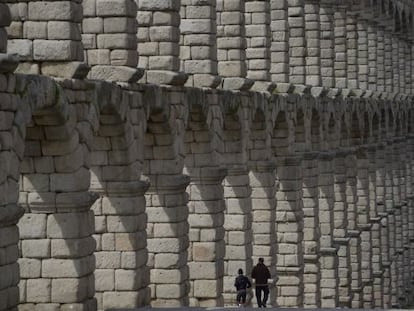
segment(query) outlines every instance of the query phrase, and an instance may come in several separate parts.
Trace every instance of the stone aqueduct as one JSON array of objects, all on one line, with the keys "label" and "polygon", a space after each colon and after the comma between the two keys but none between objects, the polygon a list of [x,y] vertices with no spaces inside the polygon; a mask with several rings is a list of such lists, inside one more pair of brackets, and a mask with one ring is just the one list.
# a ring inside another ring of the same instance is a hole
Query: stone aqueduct
[{"label": "stone aqueduct", "polygon": [[264,257],[274,278],[271,288],[271,304],[283,307],[405,307],[413,305],[414,289],[414,45],[413,2],[406,0],[254,0],[109,0],[17,1],[0,0],[0,126],[0,310],[101,310],[113,307],[166,306],[220,306],[234,302],[233,279],[239,266],[250,272],[257,257]]}]

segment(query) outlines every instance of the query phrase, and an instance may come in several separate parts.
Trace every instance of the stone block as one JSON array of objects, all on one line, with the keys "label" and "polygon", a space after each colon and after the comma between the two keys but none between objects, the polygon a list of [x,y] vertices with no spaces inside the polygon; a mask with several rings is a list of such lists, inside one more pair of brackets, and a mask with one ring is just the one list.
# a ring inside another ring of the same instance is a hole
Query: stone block
[{"label": "stone block", "polygon": [[[66,61],[83,60],[83,49],[82,45],[80,41],[66,40],[33,40],[33,59],[40,61]],[[39,3],[45,3],[43,2],[36,2]]]},{"label": "stone block", "polygon": [[95,288],[97,292],[113,291],[115,288],[115,271],[117,270],[109,269],[97,269],[94,274],[95,278]]},{"label": "stone block", "polygon": [[95,261],[93,256],[89,256],[78,259],[46,259],[42,261],[42,277],[47,278],[70,278],[81,277],[89,274],[93,272],[95,268]]},{"label": "stone block", "polygon": [[223,291],[223,283],[219,280],[195,280],[194,283],[194,295],[195,297],[204,298],[209,298],[218,297]]},{"label": "stone block", "polygon": [[21,239],[46,238],[46,222],[47,216],[44,214],[39,214],[27,213],[23,215],[18,224],[20,236]]},{"label": "stone block", "polygon": [[41,274],[41,260],[36,259],[24,258],[20,258],[18,261],[20,268],[20,277],[23,278],[39,278]]},{"label": "stone block", "polygon": [[151,283],[160,284],[165,284],[166,282],[176,284],[182,283],[188,279],[188,267],[182,267],[178,269],[169,270],[165,269],[151,269],[150,274]]},{"label": "stone block", "polygon": [[53,214],[48,216],[47,223],[47,236],[51,238],[57,238],[68,239],[88,237],[92,234],[93,226],[93,211],[83,213],[63,213]]},{"label": "stone block", "polygon": [[160,284],[156,285],[156,297],[159,298],[169,299],[180,298],[186,295],[186,292],[187,288],[184,283],[180,284]]},{"label": "stone block", "polygon": [[116,270],[115,271],[115,287],[116,291],[133,291],[139,289],[141,286],[141,276],[140,269],[132,270],[128,270],[118,269]]},{"label": "stone block", "polygon": [[34,21],[69,21],[77,23],[82,21],[82,6],[80,3],[76,3],[72,1],[60,1],[56,2],[50,1],[37,1],[33,2],[28,2],[28,12],[29,20]]},{"label": "stone block", "polygon": [[23,257],[30,258],[46,258],[50,257],[50,240],[45,239],[43,240],[25,240],[21,241],[21,252]]},{"label": "stone block", "polygon": [[89,286],[90,282],[90,275],[79,279],[76,278],[52,279],[51,301],[58,303],[74,303],[85,300],[88,298],[90,290]]},{"label": "stone block", "polygon": [[63,21],[51,21],[47,23],[47,38],[50,40],[72,40],[79,41],[81,40],[81,36],[80,32],[79,27],[76,23]]},{"label": "stone block", "polygon": [[27,281],[26,294],[26,301],[28,302],[39,303],[43,303],[50,302],[51,300],[51,279],[47,279],[41,278],[43,279],[28,279]]},{"label": "stone block", "polygon": [[126,16],[130,17],[135,18],[137,13],[137,7],[135,2],[130,0],[97,0],[96,5],[96,11],[99,16],[119,16],[126,17]]}]

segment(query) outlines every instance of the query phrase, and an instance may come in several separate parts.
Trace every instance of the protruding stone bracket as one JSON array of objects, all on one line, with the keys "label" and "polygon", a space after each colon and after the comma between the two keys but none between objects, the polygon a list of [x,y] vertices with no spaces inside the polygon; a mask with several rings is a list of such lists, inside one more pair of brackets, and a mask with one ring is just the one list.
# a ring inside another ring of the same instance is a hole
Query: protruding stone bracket
[{"label": "protruding stone bracket", "polygon": [[260,81],[255,81],[253,85],[250,89],[251,91],[262,92],[267,92],[271,93],[275,90],[276,86],[276,84],[272,82]]},{"label": "protruding stone bracket", "polygon": [[253,86],[254,82],[254,80],[249,79],[245,78],[235,77],[225,77],[227,78],[223,78],[221,84],[221,88],[227,90],[237,90],[244,91],[248,90]]},{"label": "protruding stone bracket", "polygon": [[122,82],[127,82],[131,83],[136,82],[142,77],[144,73],[144,69],[138,68],[133,68],[125,66],[96,65],[92,68],[89,74],[89,79],[96,80],[100,80]]},{"label": "protruding stone bracket", "polygon": [[342,92],[341,93],[341,89],[337,88],[329,88],[326,95],[329,98],[334,99],[340,96]]},{"label": "protruding stone bracket", "polygon": [[187,80],[188,79],[188,75],[186,73],[182,72],[176,72],[164,70],[149,70],[147,71],[146,72],[146,79],[147,83],[154,84],[168,85],[179,86],[183,86]]},{"label": "protruding stone bracket", "polygon": [[70,192],[66,193],[43,193],[39,200],[35,200],[27,205],[31,212],[49,213],[66,212],[79,212],[89,210],[92,205],[99,197],[99,193],[95,192]]},{"label": "protruding stone bracket", "polygon": [[228,173],[228,169],[221,167],[214,168],[208,167],[204,167],[202,168],[201,168],[197,171],[192,171],[191,176],[191,182],[195,184],[211,185],[215,185],[223,180]]},{"label": "protruding stone bracket", "polygon": [[290,83],[278,83],[277,82],[276,87],[273,92],[273,93],[278,94],[288,94],[293,93],[294,89],[294,85]]},{"label": "protruding stone bracket", "polygon": [[362,98],[366,92],[366,90],[360,89],[352,89],[350,95],[350,96],[360,98]]},{"label": "protruding stone bracket", "polygon": [[311,94],[311,89],[313,89],[309,86],[300,84],[295,84],[293,93],[301,95],[307,95]]},{"label": "protruding stone bracket", "polygon": [[85,79],[90,69],[90,68],[87,64],[83,62],[72,61],[70,62],[45,62],[41,64],[41,73],[44,75],[61,78],[74,79]]},{"label": "protruding stone bracket", "polygon": [[311,88],[310,92],[313,97],[316,98],[324,97],[328,94],[329,90],[324,87],[311,87]]}]

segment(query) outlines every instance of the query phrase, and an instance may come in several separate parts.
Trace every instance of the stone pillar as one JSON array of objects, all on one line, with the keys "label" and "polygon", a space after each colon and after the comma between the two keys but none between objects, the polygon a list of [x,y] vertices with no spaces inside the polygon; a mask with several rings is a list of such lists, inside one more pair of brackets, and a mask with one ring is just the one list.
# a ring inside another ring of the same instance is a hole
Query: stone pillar
[{"label": "stone pillar", "polygon": [[[0,195],[0,253],[9,255],[0,257],[0,272],[2,280],[0,287],[0,311],[13,310],[17,310],[17,306],[19,302],[19,267],[17,263],[19,252],[18,248],[19,238],[19,232],[16,225],[23,212],[21,208],[17,204],[18,194],[16,185],[14,191],[10,190],[6,190],[8,186],[7,175],[3,172],[1,178],[0,186],[4,189]],[[9,71],[6,60],[10,57],[6,54],[7,50],[7,33],[5,29],[10,23],[11,19],[9,9],[5,3],[0,3],[0,77],[2,82],[0,82],[0,95],[3,98],[9,98],[10,102],[15,99],[4,91],[5,89],[14,92],[14,88],[9,85],[7,77],[2,74]],[[7,154],[11,154],[8,150],[4,150],[0,145],[0,155],[2,159],[2,164],[7,163]],[[19,178],[16,170],[16,174],[8,180],[18,180]],[[7,169],[4,164],[3,169]]]},{"label": "stone pillar", "polygon": [[376,70],[377,76],[376,81],[377,91],[381,92],[385,92],[385,49],[384,34],[384,30],[380,27],[377,31],[376,39],[377,39],[376,63]]},{"label": "stone pillar", "polygon": [[356,16],[347,11],[346,22],[346,37],[347,43],[346,45],[347,49],[346,53],[347,61],[346,59],[347,66],[346,70],[347,86],[350,89],[359,89],[358,78],[358,65],[357,61],[358,43],[357,20]]},{"label": "stone pillar", "polygon": [[[5,28],[9,26],[11,22],[11,15],[8,5],[7,7],[6,1],[1,1],[0,4],[0,63],[0,74],[12,72],[15,70],[18,64],[18,60],[16,56],[10,54],[6,54],[7,50],[7,44],[8,34]],[[6,89],[6,85],[2,85],[3,89]]]},{"label": "stone pillar", "polygon": [[[92,206],[95,216],[95,239],[97,243],[95,255],[96,260],[95,281],[96,297],[98,304],[98,310],[106,310],[112,308],[133,308],[149,305],[150,295],[148,286],[149,282],[149,272],[146,266],[148,256],[146,248],[146,234],[147,218],[145,214],[145,200],[144,193],[148,187],[148,183],[137,181],[126,182],[122,181],[104,181],[105,189],[95,189],[103,192],[101,197]],[[110,166],[104,166],[103,171],[108,170]],[[93,158],[98,152],[94,152]]]},{"label": "stone pillar", "polygon": [[393,70],[392,51],[393,47],[392,46],[392,35],[387,31],[385,31],[384,36],[384,58],[385,80],[385,91],[389,93],[393,93]]},{"label": "stone pillar", "polygon": [[[190,284],[191,288],[190,293],[190,306],[208,307],[223,306],[223,286],[224,264],[225,247],[224,238],[224,215],[225,203],[223,197],[223,192],[222,181],[226,174],[226,170],[218,167],[204,167],[190,169],[191,182],[188,188],[189,198],[190,251],[188,260]],[[204,143],[199,142],[201,147]]]},{"label": "stone pillar", "polygon": [[335,11],[334,16],[334,71],[335,82],[334,85],[337,88],[347,88],[347,33],[347,19],[346,6],[336,5],[334,8]]},{"label": "stone pillar", "polygon": [[304,0],[287,0],[288,8],[288,16],[289,38],[289,60],[290,70],[289,75],[290,83],[295,84],[306,84],[306,49],[305,30],[304,7]]},{"label": "stone pillar", "polygon": [[356,210],[357,194],[357,182],[356,178],[357,170],[355,164],[357,161],[355,151],[353,148],[348,151],[350,151],[346,158],[347,173],[346,190],[347,214],[348,225],[347,230],[350,241],[349,247],[351,266],[351,274],[352,280],[351,282],[352,298],[351,308],[361,308],[362,304],[362,291],[361,268],[361,245],[360,232],[357,228],[357,214]]},{"label": "stone pillar", "polygon": [[[412,58],[414,54],[414,44],[411,44],[410,48],[411,52],[410,63],[411,68],[411,72],[414,73],[414,62]],[[411,82],[411,93],[409,94],[414,95],[414,79],[412,79]]]},{"label": "stone pillar", "polygon": [[[253,265],[252,260],[253,251],[252,250],[252,211],[251,188],[247,168],[243,165],[228,167],[228,174],[224,180],[224,196],[226,204],[224,228],[225,228],[225,240],[226,244],[225,261],[224,292],[223,296],[225,304],[233,304],[235,292],[234,285],[234,279],[237,274],[237,270],[241,267],[248,276],[250,273]],[[271,263],[264,262],[268,265]]]},{"label": "stone pillar", "polygon": [[278,157],[276,160],[277,167],[276,172],[276,177],[279,184],[279,188],[276,193],[277,204],[276,211],[276,219],[277,231],[276,235],[278,243],[278,253],[276,267],[276,273],[279,278],[277,282],[278,295],[277,298],[277,305],[285,307],[301,307],[303,303],[303,257],[301,243],[302,239],[302,228],[303,224],[301,192],[302,182],[301,157]]},{"label": "stone pillar", "polygon": [[317,308],[321,306],[320,285],[320,278],[321,274],[320,267],[320,252],[319,243],[320,239],[318,201],[318,196],[319,192],[318,185],[318,152],[308,152],[303,155],[302,167],[303,215],[304,219],[303,238],[304,275],[303,276],[304,296],[303,305],[307,308]]},{"label": "stone pillar", "polygon": [[270,0],[261,1],[255,0],[245,0],[245,25],[247,47],[246,52],[247,73],[246,78],[256,81],[251,90],[260,91],[272,91],[275,86],[271,81],[270,73],[271,61],[270,49],[271,45],[271,38],[272,34],[270,25],[271,19]]},{"label": "stone pillar", "polygon": [[246,40],[244,12],[245,12],[245,0],[232,1],[230,0],[217,0],[217,35],[218,71],[219,75],[223,77],[222,88],[234,90],[247,90],[253,85],[254,81],[246,78],[247,73],[246,56],[246,49],[247,45]]},{"label": "stone pillar", "polygon": [[8,4],[12,13],[12,23],[10,27],[8,46],[8,52],[18,54],[21,62],[17,70],[19,73],[34,74],[40,74],[68,78],[83,78],[87,75],[89,68],[83,63],[84,57],[84,52],[81,40],[81,34],[79,25],[82,21],[83,16],[82,11],[82,5],[79,1],[73,0],[66,0],[64,1],[37,1],[9,2]]},{"label": "stone pillar", "polygon": [[138,66],[146,70],[144,75],[140,82],[147,83],[175,85],[183,85],[188,78],[186,74],[180,71],[180,14],[181,0],[162,1],[144,0],[138,0],[138,12],[137,16],[138,28],[137,37],[138,35],[138,52],[140,56]]},{"label": "stone pillar", "polygon": [[368,90],[373,91],[377,91],[377,80],[378,60],[377,62],[378,57],[377,53],[378,49],[377,44],[377,31],[372,25],[368,25],[367,30],[368,49],[367,50],[368,56],[367,54],[368,62]]},{"label": "stone pillar", "polygon": [[[369,218],[372,225],[371,230],[371,235],[372,257],[371,261],[372,265],[372,301],[371,303],[372,307],[382,307],[382,299],[383,293],[382,289],[381,256],[381,242],[380,221],[381,219],[378,213],[378,202],[383,203],[383,180],[378,180],[381,173],[377,171],[382,169],[377,165],[381,162],[383,155],[377,156],[377,152],[381,152],[376,144],[368,147],[368,152],[367,152],[369,164],[368,170],[369,194]],[[377,185],[377,181],[381,183]]]},{"label": "stone pillar", "polygon": [[181,31],[180,46],[181,70],[190,75],[185,85],[196,87],[207,87],[214,88],[218,86],[221,80],[218,76],[217,59],[217,44],[216,11],[216,0],[211,1],[182,1],[180,14],[181,16],[180,33]]},{"label": "stone pillar", "polygon": [[320,36],[321,40],[320,45],[321,69],[320,67],[321,74],[322,86],[327,88],[331,88],[335,87],[334,63],[335,57],[335,15],[334,17],[336,8],[332,4],[328,2],[322,2],[319,12],[320,16]]},{"label": "stone pillar", "polygon": [[397,306],[397,278],[395,258],[396,257],[395,232],[395,204],[394,199],[397,203],[399,199],[395,196],[394,198],[394,190],[399,190],[394,188],[394,183],[396,179],[395,174],[396,174],[394,162],[393,147],[392,141],[388,139],[387,143],[386,156],[386,165],[387,169],[386,182],[386,209],[388,213],[388,236],[389,260],[388,264],[390,269],[390,279],[389,283],[390,291],[390,303],[391,307]]},{"label": "stone pillar", "polygon": [[[250,184],[252,191],[252,211],[253,217],[252,221],[253,239],[253,263],[257,262],[259,257],[263,257],[268,266],[273,280],[277,276],[276,273],[277,240],[276,242],[276,204],[275,193],[276,189],[275,178],[275,168],[273,163],[267,162],[258,162],[253,165],[249,174]],[[275,306],[276,300],[275,284],[273,282],[270,286],[270,295],[268,303],[271,306]]]},{"label": "stone pillar", "polygon": [[406,302],[406,293],[404,285],[404,231],[404,221],[403,217],[407,202],[406,201],[405,176],[405,148],[406,142],[401,132],[402,120],[398,119],[400,131],[397,133],[398,137],[394,139],[395,153],[394,161],[397,161],[397,174],[398,182],[397,184],[400,202],[396,204],[395,222],[396,232],[396,255],[397,275],[398,297],[398,303],[400,307],[404,307]]},{"label": "stone pillar", "polygon": [[271,66],[270,70],[272,82],[279,84],[289,82],[289,29],[287,8],[288,8],[287,0],[270,0],[271,10],[271,30],[272,34],[271,51]]},{"label": "stone pillar", "polygon": [[395,93],[399,93],[400,91],[400,78],[399,57],[399,41],[398,37],[395,36],[395,34],[391,34],[391,49],[392,47],[391,54],[392,74],[393,89],[392,92]]},{"label": "stone pillar", "polygon": [[[412,282],[414,275],[414,210],[413,205],[414,207],[413,196],[414,170],[413,165],[414,161],[414,157],[411,155],[410,161],[407,164],[407,165],[411,171],[411,177],[410,184],[408,187],[409,189],[407,199],[408,197],[408,220],[409,248],[408,248],[410,260],[408,264],[409,264],[410,276],[411,282],[410,287],[412,293],[414,290],[414,286]],[[412,133],[409,133],[409,152],[413,150],[413,138]],[[411,294],[411,299],[409,300],[409,304],[413,304],[414,300],[413,296]],[[411,122],[411,120],[408,121]]]},{"label": "stone pillar", "polygon": [[411,62],[412,58],[411,49],[411,43],[406,41],[404,41],[404,51],[405,71],[405,94],[409,95],[410,94],[411,94],[413,89],[412,86],[412,73]]},{"label": "stone pillar", "polygon": [[137,68],[138,63],[137,40],[137,3],[133,0],[124,0],[120,1],[106,0],[86,0],[82,2],[84,19],[82,21],[82,40],[85,50],[86,63],[92,68],[87,78],[97,80],[123,81],[130,82],[135,82],[142,76],[143,71]]},{"label": "stone pillar", "polygon": [[334,159],[334,228],[333,232],[334,242],[338,249],[338,307],[351,307],[351,271],[350,267],[351,265],[349,253],[349,239],[347,236],[347,206],[346,187],[347,175],[346,163],[347,151],[338,150]]},{"label": "stone pillar", "polygon": [[187,263],[189,241],[188,238],[188,205],[187,207],[188,196],[185,190],[190,181],[190,177],[186,175],[174,174],[169,175],[164,174],[150,176],[150,187],[146,194],[146,198],[147,206],[146,211],[148,216],[147,235],[148,235],[147,244],[149,255],[148,265],[150,268],[151,305],[155,307],[171,306],[189,306],[188,296],[189,286],[188,282],[189,273]]},{"label": "stone pillar", "polygon": [[[50,308],[56,310],[65,310],[76,309],[95,310],[97,306],[94,296],[95,242],[92,236],[94,232],[94,216],[90,208],[96,197],[81,189],[87,189],[89,185],[88,170],[81,167],[78,172],[74,174],[57,173],[43,174],[38,170],[44,169],[43,173],[50,169],[53,161],[42,168],[38,167],[36,171],[22,169],[22,186],[20,196],[20,201],[27,211],[19,222],[19,229],[21,242],[21,256],[19,260],[20,272],[20,294],[21,308],[30,310]],[[67,181],[75,179],[83,181],[68,187]],[[43,187],[36,189],[35,185]]]},{"label": "stone pillar", "polygon": [[361,274],[363,290],[362,296],[363,306],[365,308],[371,308],[372,296],[372,266],[371,259],[372,261],[371,236],[371,225],[369,217],[369,188],[368,171],[369,161],[367,157],[367,152],[366,148],[361,147],[357,152],[357,223],[357,227],[361,232]]},{"label": "stone pillar", "polygon": [[329,36],[329,30],[328,34],[324,33],[324,29],[321,29],[320,10],[320,2],[315,0],[305,0],[304,5],[304,17],[305,25],[304,23],[305,37],[305,84],[312,86],[321,86],[321,47],[326,47],[321,45],[320,39],[324,36]]},{"label": "stone pillar", "polygon": [[333,167],[333,154],[326,152],[319,154],[319,161],[318,165],[319,175],[318,185],[319,189],[319,199],[318,203],[319,207],[320,239],[320,251],[321,283],[320,287],[321,297],[321,308],[335,308],[338,304],[338,270],[337,249],[333,245],[334,217],[333,219],[334,201],[334,190]]},{"label": "stone pillar", "polygon": [[357,65],[358,63],[357,70],[358,88],[365,90],[369,89],[368,88],[368,44],[367,21],[357,17]]},{"label": "stone pillar", "polygon": [[400,87],[398,92],[402,94],[406,94],[406,90],[405,79],[406,72],[405,51],[405,43],[402,39],[398,38],[398,62],[399,66],[398,67],[399,83]]},{"label": "stone pillar", "polygon": [[[4,254],[0,261],[0,269],[2,277],[2,282],[0,288],[0,297],[1,301],[0,308],[1,311],[12,310],[17,310],[17,306],[19,302],[19,281],[20,275],[19,270],[19,266],[17,262],[19,254],[18,244],[19,242],[19,231],[16,225],[17,222],[22,213],[21,207],[20,209],[16,203],[1,206],[1,212],[3,216],[0,219],[0,253]],[[6,199],[2,194],[1,201],[5,203]]]}]

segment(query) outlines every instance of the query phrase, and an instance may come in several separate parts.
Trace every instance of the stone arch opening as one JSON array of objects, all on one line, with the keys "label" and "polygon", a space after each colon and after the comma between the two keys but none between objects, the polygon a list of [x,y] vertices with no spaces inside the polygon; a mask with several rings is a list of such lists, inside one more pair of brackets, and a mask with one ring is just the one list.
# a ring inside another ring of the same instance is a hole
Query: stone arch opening
[{"label": "stone arch opening", "polygon": [[188,194],[186,190],[191,178],[183,173],[185,154],[184,148],[185,122],[183,112],[184,94],[173,90],[153,87],[144,94],[144,100],[148,100],[150,109],[144,141],[144,162],[143,175],[149,179],[150,186],[145,195],[146,200],[147,228],[148,265],[150,272],[151,306],[156,307],[176,307],[189,305],[189,269],[187,264],[189,240],[188,209]]},{"label": "stone arch opening", "polygon": [[[277,249],[279,253],[276,264],[276,273],[279,278],[276,284],[277,288],[277,292],[276,301],[274,306],[282,305],[291,307],[303,305],[303,275],[302,271],[303,267],[301,263],[303,259],[302,241],[303,239],[303,219],[301,209],[301,158],[293,154],[291,145],[294,141],[294,137],[291,137],[291,123],[284,111],[278,113],[275,122],[272,137],[272,148],[276,166],[276,178],[277,188],[276,197],[277,201],[276,206],[276,229]],[[284,249],[290,249],[289,254],[280,252]],[[295,292],[295,298],[291,297],[291,292]]]},{"label": "stone arch opening", "polygon": [[307,138],[305,122],[305,117],[304,113],[302,109],[298,109],[296,116],[295,135],[295,148],[294,148],[296,152],[303,152],[309,149],[309,145],[307,141],[306,142]]},{"label": "stone arch opening", "polygon": [[[257,262],[260,257],[264,258],[266,264],[269,268],[272,278],[275,276],[276,270],[277,243],[276,238],[276,225],[275,221],[276,215],[276,202],[275,195],[276,191],[275,182],[275,166],[272,160],[270,144],[269,121],[266,111],[259,108],[254,111],[250,127],[249,169],[250,169],[249,176],[251,189],[252,213],[253,249],[253,265]],[[274,306],[276,294],[275,287],[271,285],[270,290],[269,304]],[[265,100],[264,105],[268,104]]]},{"label": "stone arch opening", "polygon": [[235,97],[232,102],[224,103],[223,110],[223,128],[222,132],[223,150],[222,158],[224,163],[228,169],[227,174],[223,182],[224,190],[224,196],[226,204],[224,225],[226,246],[224,282],[224,303],[227,305],[233,304],[235,292],[234,287],[234,277],[237,273],[238,269],[242,268],[245,273],[249,274],[252,268],[252,257],[253,253],[252,246],[252,201],[251,197],[252,191],[249,178],[247,139],[248,134],[245,122],[247,122],[243,112],[244,98],[239,94],[233,94]]},{"label": "stone arch opening", "polygon": [[352,116],[350,122],[350,141],[351,145],[357,146],[358,145],[361,143],[363,135],[363,133],[361,133],[360,122],[359,117],[356,111],[354,111],[353,113],[352,111]]},{"label": "stone arch opening", "polygon": [[312,110],[311,127],[311,139],[312,149],[313,151],[317,151],[321,150],[322,146],[321,145],[321,128],[322,120],[318,111],[314,109]]},{"label": "stone arch opening", "polygon": [[212,101],[209,97],[191,98],[185,137],[185,153],[184,172],[192,178],[187,190],[189,197],[189,229],[190,239],[188,259],[190,287],[190,306],[205,307],[223,306],[223,285],[225,248],[224,235],[224,212],[225,206],[224,202],[222,181],[227,171],[221,166],[217,146],[218,135],[217,120],[213,120],[211,108]]},{"label": "stone arch opening", "polygon": [[104,83],[97,86],[97,91],[101,97],[98,105],[93,107],[97,120],[93,125],[90,151],[91,177],[90,189],[100,195],[92,207],[95,217],[95,233],[96,249],[95,294],[98,310],[105,310],[109,308],[130,308],[144,306],[149,304],[149,272],[146,266],[148,254],[146,248],[146,234],[147,218],[145,214],[145,199],[144,194],[148,187],[148,183],[141,180],[143,161],[143,152],[139,148],[136,135],[143,136],[139,129],[134,131],[133,120],[137,120],[136,128],[145,120],[139,108],[139,103],[136,96],[132,96],[114,84]]},{"label": "stone arch opening", "polygon": [[19,124],[22,148],[19,157],[23,160],[20,167],[19,192],[19,204],[26,210],[19,222],[20,240],[20,301],[22,306],[30,309],[51,307],[60,310],[67,308],[78,308],[93,309],[97,307],[94,297],[94,277],[95,259],[93,255],[95,243],[92,237],[93,231],[93,212],[89,209],[96,197],[88,192],[90,180],[90,176],[87,158],[88,152],[82,130],[77,127],[77,116],[76,103],[69,101],[60,85],[46,78],[30,78],[21,82],[25,84],[26,94],[22,99],[24,108],[16,113],[15,123]]}]

